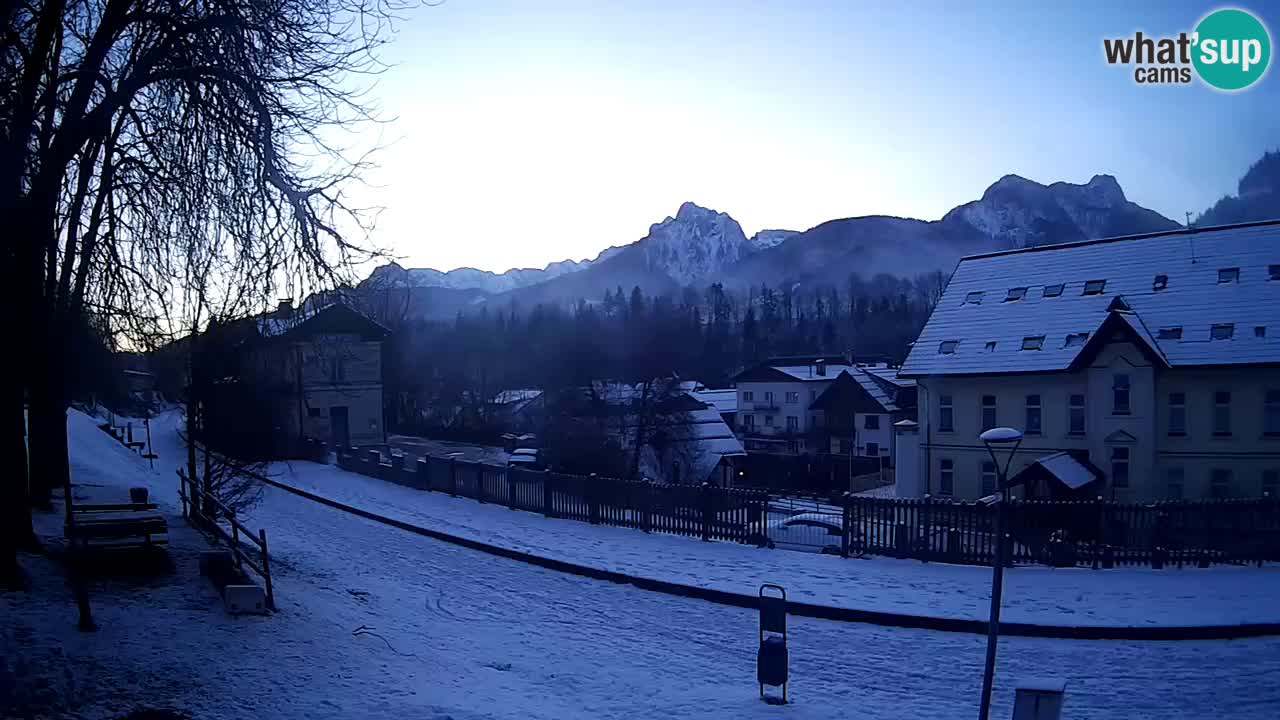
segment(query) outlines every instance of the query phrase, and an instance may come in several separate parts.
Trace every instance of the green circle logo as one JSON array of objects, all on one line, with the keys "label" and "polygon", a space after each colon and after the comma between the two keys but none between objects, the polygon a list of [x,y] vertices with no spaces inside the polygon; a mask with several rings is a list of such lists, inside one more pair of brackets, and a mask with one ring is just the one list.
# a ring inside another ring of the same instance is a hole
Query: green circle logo
[{"label": "green circle logo", "polygon": [[1265,26],[1250,13],[1237,9],[1221,9],[1211,13],[1201,20],[1195,31],[1193,63],[1200,77],[1208,84],[1220,90],[1232,91],[1248,87],[1262,77],[1268,66],[1271,53],[1271,39]]}]

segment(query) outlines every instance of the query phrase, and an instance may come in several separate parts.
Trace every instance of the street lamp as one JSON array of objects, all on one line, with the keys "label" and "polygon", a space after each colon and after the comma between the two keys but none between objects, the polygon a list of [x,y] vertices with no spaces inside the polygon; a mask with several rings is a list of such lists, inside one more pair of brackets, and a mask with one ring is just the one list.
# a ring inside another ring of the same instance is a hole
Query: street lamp
[{"label": "street lamp", "polygon": [[[998,638],[1005,551],[1004,513],[1008,498],[1007,470],[1023,438],[1023,433],[1015,428],[998,427],[981,432],[980,438],[992,458],[997,474],[997,482],[1000,495],[997,505],[995,526],[996,540],[996,555],[993,567],[989,626],[979,720],[988,720]],[[1010,449],[1003,468],[996,455],[996,447]]]}]

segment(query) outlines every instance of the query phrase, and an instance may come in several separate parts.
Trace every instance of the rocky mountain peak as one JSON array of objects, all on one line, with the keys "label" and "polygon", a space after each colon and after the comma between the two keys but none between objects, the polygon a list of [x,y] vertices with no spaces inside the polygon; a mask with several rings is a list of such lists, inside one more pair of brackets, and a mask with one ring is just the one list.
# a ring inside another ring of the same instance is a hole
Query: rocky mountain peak
[{"label": "rocky mountain peak", "polygon": [[691,202],[685,202],[680,207],[676,215],[651,226],[649,234],[638,242],[648,268],[665,274],[681,284],[693,283],[720,271],[724,267],[737,261],[754,249],[748,241],[739,224],[727,214],[699,206]]}]

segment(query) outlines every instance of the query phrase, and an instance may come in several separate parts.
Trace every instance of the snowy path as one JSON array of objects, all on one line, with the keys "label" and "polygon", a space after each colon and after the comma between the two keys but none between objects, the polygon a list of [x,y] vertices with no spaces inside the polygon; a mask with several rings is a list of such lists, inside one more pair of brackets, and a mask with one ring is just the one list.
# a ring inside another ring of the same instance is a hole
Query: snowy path
[{"label": "snowy path", "polygon": [[[2,656],[60,674],[69,667],[82,701],[79,717],[101,719],[143,703],[184,708],[198,718],[310,717],[429,718],[950,718],[976,715],[983,637],[796,619],[791,624],[792,707],[776,708],[758,702],[754,682],[755,613],[547,571],[415,536],[270,489],[248,523],[269,528],[281,613],[271,618],[228,619],[219,612],[212,588],[189,581],[200,539],[181,527],[174,529],[176,576],[132,591],[96,592],[95,610],[104,630],[93,636],[65,632],[74,617],[70,603],[33,604],[7,595],[0,611],[17,619],[14,630],[0,630]],[[1280,639],[1216,642],[1142,643],[1059,641],[1016,638],[1002,641],[994,718],[1008,718],[1014,679],[1055,673],[1069,680],[1067,707],[1071,718],[1273,718],[1280,701]],[[144,478],[173,512],[171,469],[150,475],[122,447],[97,443],[76,426],[73,430],[76,481],[122,488]],[[384,635],[395,651],[377,638],[351,635],[362,624]]]},{"label": "snowy path", "polygon": [[[990,569],[884,558],[850,559],[716,542],[546,518],[540,515],[414,489],[311,462],[276,466],[276,479],[292,486],[389,517],[471,539],[578,564],[684,584],[752,594],[763,581],[786,585],[793,599],[839,607],[942,617],[986,619],[989,603]],[[1006,572],[1003,617],[1006,621],[1063,625],[1124,626],[1159,625],[1225,625],[1280,621],[1280,568],[1225,567],[1154,570],[1130,567],[1096,571],[1085,568],[1018,567]]]}]

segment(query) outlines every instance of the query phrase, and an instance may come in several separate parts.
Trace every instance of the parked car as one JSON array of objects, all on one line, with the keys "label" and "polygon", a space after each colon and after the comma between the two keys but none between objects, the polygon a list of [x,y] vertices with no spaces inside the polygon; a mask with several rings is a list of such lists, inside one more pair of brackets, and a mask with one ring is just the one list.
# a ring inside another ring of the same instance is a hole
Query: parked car
[{"label": "parked car", "polygon": [[762,535],[759,523],[753,524],[753,534],[761,545],[774,548],[829,554],[840,554],[843,531],[841,517],[823,513],[803,513],[770,522],[764,526]]},{"label": "parked car", "polygon": [[542,470],[544,466],[541,461],[538,449],[524,448],[518,448],[513,451],[508,460],[507,467],[517,467],[532,470]]}]

